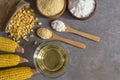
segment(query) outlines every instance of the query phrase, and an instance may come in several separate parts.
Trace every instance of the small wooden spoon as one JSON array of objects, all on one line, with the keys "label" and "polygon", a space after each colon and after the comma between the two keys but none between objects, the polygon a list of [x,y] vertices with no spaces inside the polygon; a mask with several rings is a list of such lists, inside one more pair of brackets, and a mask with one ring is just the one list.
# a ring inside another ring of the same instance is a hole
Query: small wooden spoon
[{"label": "small wooden spoon", "polygon": [[[48,40],[58,40],[72,45],[80,48],[86,48],[86,45],[82,43],[71,40],[69,40],[70,39],[64,38],[57,35],[48,29],[46,28],[40,28],[37,30],[37,34],[40,38],[42,38],[42,39],[48,39]],[[44,37],[43,34],[46,34],[46,35],[49,34],[50,35],[50,37]],[[45,32],[45,30],[48,31],[47,33]],[[50,32],[48,33],[48,32]],[[51,35],[50,34],[51,34]]]},{"label": "small wooden spoon", "polygon": [[72,45],[80,48],[86,48],[86,45],[82,43],[78,42],[65,38],[62,37],[57,35],[56,34],[52,32],[53,36],[50,38],[53,40],[58,40]]},{"label": "small wooden spoon", "polygon": [[100,41],[100,37],[90,34],[80,31],[74,29],[69,26],[68,24],[64,23],[65,24],[67,28],[64,32],[70,32],[81,36],[92,40],[98,42]]}]

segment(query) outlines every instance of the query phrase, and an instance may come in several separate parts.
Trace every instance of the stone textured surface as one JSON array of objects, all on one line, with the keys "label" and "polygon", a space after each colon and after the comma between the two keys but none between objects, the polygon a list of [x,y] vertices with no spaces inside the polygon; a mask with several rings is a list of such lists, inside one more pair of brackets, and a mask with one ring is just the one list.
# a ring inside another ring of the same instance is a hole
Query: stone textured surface
[{"label": "stone textured surface", "polygon": [[[90,19],[83,21],[78,20],[74,18],[70,15],[68,11],[66,11],[64,15],[59,18],[60,19],[66,22],[71,25],[75,29],[90,33],[97,35],[101,37],[101,41],[98,43],[94,42],[76,35],[74,35],[70,33],[60,33],[54,32],[64,37],[78,41],[85,43],[87,46],[87,48],[85,49],[80,49],[67,44],[65,44],[69,50],[69,59],[70,57],[69,65],[64,75],[58,78],[53,79],[45,77],[40,74],[38,74],[34,76],[30,79],[28,80],[120,80],[120,37],[120,0],[97,0],[97,8],[95,14]],[[29,59],[30,61],[30,62],[26,64],[22,64],[22,65],[34,67],[33,62],[33,54],[35,50],[36,46],[32,45],[33,41],[36,39],[41,43],[44,41],[36,37],[35,39],[30,40],[29,44],[22,41],[21,44],[25,49],[25,54],[20,54],[20,55]],[[28,2],[30,2],[32,6],[36,11],[36,15],[43,24],[43,26],[44,26],[51,29],[49,25],[49,21],[51,21],[51,19],[43,18],[45,17],[40,16],[38,11],[36,10],[35,1],[35,0],[28,0]],[[1,35],[8,36],[2,31],[0,34]],[[36,28],[38,27],[36,24]]]}]

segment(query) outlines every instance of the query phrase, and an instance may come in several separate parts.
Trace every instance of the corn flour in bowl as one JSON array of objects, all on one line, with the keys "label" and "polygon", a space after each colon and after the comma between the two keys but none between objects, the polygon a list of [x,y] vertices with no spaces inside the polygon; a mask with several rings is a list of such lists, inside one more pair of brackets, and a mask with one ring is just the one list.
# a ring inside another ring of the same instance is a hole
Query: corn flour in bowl
[{"label": "corn flour in bowl", "polygon": [[66,0],[37,0],[36,4],[39,12],[41,12],[39,13],[48,18],[57,18],[61,16],[64,12],[66,8]]}]

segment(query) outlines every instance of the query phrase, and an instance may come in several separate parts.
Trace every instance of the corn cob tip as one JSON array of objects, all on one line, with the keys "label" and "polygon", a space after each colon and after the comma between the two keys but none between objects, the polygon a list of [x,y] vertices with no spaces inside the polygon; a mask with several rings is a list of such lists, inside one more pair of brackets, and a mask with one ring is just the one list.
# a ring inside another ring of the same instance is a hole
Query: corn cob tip
[{"label": "corn cob tip", "polygon": [[29,60],[25,58],[21,57],[20,58],[20,62],[19,63],[29,62]]},{"label": "corn cob tip", "polygon": [[35,69],[31,69],[31,70],[33,74],[31,75],[34,75],[38,73],[39,72]]},{"label": "corn cob tip", "polygon": [[20,53],[24,53],[24,48],[20,47],[22,46],[17,46],[16,50],[14,51]]}]

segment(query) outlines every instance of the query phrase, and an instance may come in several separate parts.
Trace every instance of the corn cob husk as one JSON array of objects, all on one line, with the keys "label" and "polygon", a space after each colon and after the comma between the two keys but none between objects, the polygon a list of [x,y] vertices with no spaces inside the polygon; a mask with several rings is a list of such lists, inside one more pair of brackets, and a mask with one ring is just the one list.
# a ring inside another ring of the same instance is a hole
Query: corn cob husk
[{"label": "corn cob husk", "polygon": [[13,54],[0,54],[0,68],[10,67],[18,65],[20,63],[28,62],[28,60],[17,55]]},{"label": "corn cob husk", "polygon": [[19,45],[18,43],[10,39],[0,36],[0,51],[9,52],[17,52],[24,53],[24,49],[20,46]]},{"label": "corn cob husk", "polygon": [[15,67],[17,68],[13,68],[2,70],[0,70],[0,80],[24,80],[28,79],[32,77],[32,75],[34,75],[37,71],[32,69],[29,67]]}]

